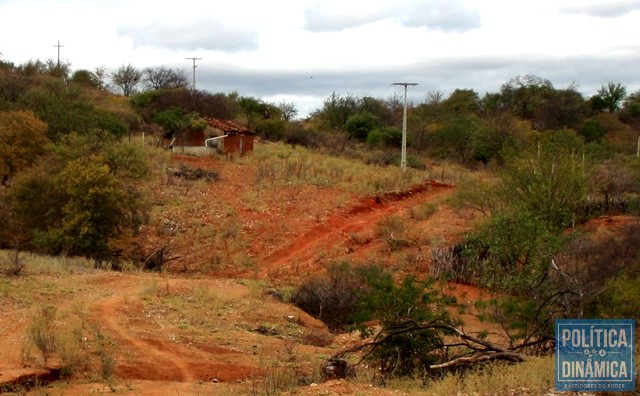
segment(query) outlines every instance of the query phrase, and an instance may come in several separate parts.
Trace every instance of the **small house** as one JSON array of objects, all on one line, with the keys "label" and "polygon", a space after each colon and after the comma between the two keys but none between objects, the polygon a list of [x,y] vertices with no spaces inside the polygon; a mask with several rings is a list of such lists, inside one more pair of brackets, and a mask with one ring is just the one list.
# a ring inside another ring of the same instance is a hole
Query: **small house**
[{"label": "small house", "polygon": [[171,143],[172,153],[187,154],[202,156],[212,155],[215,153],[231,155],[237,154],[242,156],[253,150],[253,145],[255,134],[254,132],[232,121],[212,118],[204,118],[208,126],[202,130],[185,130],[175,134],[173,141]]}]

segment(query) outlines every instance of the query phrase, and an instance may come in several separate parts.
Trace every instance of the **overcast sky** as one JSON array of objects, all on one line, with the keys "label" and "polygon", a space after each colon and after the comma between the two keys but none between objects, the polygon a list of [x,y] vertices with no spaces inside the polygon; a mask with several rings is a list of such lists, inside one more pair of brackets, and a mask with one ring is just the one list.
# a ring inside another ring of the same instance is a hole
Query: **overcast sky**
[{"label": "overcast sky", "polygon": [[110,71],[125,63],[140,68],[163,65],[184,70],[191,78],[191,57],[197,57],[196,88],[216,92],[236,91],[272,102],[294,102],[303,115],[321,106],[324,99],[332,93],[386,97],[401,91],[389,85],[394,82],[416,82],[418,86],[410,89],[409,98],[416,102],[423,101],[428,91],[438,90],[448,94],[456,88],[473,89],[482,96],[487,92],[497,92],[501,85],[516,75],[533,74],[550,80],[556,88],[567,88],[573,81],[585,96],[590,96],[607,81],[620,82],[631,92],[640,90],[640,0],[261,0],[175,0],[0,0],[0,51],[3,59],[20,64],[32,59],[56,59],[59,39],[61,59],[70,62],[73,70],[105,67]]}]

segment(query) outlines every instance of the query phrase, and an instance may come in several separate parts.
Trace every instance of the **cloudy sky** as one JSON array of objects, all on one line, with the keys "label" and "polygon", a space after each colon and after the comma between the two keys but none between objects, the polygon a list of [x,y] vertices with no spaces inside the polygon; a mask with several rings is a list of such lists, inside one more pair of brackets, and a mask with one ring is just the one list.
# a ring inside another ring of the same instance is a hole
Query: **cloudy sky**
[{"label": "cloudy sky", "polygon": [[418,86],[410,89],[410,100],[423,101],[428,91],[438,90],[448,94],[456,88],[473,89],[481,94],[498,91],[503,83],[516,75],[532,74],[548,79],[559,89],[576,82],[584,96],[590,96],[607,81],[621,82],[631,92],[640,90],[640,0],[270,0],[208,0],[0,0],[0,52],[3,59],[19,64],[32,59],[56,59],[59,39],[61,59],[70,62],[73,70],[105,67],[110,71],[125,63],[141,68],[162,65],[183,69],[191,77],[191,57],[197,57],[196,88],[216,92],[236,91],[274,102],[295,102],[302,115],[321,106],[323,100],[332,93],[386,97],[399,92],[392,82],[416,82]]}]

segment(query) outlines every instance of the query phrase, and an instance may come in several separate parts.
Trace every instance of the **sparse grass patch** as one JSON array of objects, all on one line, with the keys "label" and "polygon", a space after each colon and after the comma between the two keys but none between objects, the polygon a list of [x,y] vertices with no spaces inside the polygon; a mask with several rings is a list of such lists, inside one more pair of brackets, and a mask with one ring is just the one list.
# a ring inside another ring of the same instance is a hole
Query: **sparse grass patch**
[{"label": "sparse grass patch", "polygon": [[410,214],[412,218],[418,221],[423,221],[428,219],[434,215],[438,211],[439,207],[438,208],[438,203],[434,202],[426,202],[421,204],[410,209]]},{"label": "sparse grass patch", "polygon": [[91,377],[92,373],[92,361],[99,352],[100,348],[96,351],[90,329],[86,321],[87,314],[83,307],[75,305],[69,310],[60,310],[54,305],[44,305],[36,313],[32,323],[27,330],[28,337],[23,347],[23,361],[27,364],[35,364],[44,367],[59,367],[61,378],[67,378],[81,376]]},{"label": "sparse grass patch", "polygon": [[523,363],[511,365],[490,364],[475,371],[462,376],[449,374],[442,379],[429,383],[423,392],[429,395],[485,395],[489,396],[532,395],[541,395],[554,387],[554,366],[553,357],[530,357]]},{"label": "sparse grass patch", "polygon": [[408,220],[404,217],[399,215],[393,215],[385,218],[380,221],[377,226],[377,234],[387,245],[390,251],[395,251],[411,245],[408,234],[409,228]]},{"label": "sparse grass patch", "polygon": [[363,162],[321,154],[299,147],[294,150],[285,144],[275,143],[267,145],[256,145],[253,155],[246,162],[256,165],[256,184],[264,185],[275,184],[286,185],[307,184],[320,187],[333,187],[345,192],[368,196],[383,194],[387,192],[405,190],[423,181],[428,178],[425,172],[414,169],[408,169],[404,173],[398,166],[382,166],[368,165]]},{"label": "sparse grass patch", "polygon": [[0,263],[6,263],[20,265],[20,274],[37,275],[64,275],[82,273],[92,270],[95,266],[94,260],[82,257],[69,257],[64,255],[56,256],[51,256],[41,255],[29,252],[23,252],[12,250],[0,250]]}]

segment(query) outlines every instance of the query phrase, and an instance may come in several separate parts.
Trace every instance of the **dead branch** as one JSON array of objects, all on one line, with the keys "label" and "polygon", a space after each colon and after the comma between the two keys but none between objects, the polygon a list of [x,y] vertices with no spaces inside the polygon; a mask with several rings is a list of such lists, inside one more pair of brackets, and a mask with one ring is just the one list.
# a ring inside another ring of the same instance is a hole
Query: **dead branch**
[{"label": "dead branch", "polygon": [[146,258],[142,264],[142,268],[145,270],[161,272],[166,264],[166,263],[180,258],[180,256],[169,257],[170,248],[168,245],[164,245],[152,253]]},{"label": "dead branch", "polygon": [[505,360],[513,362],[521,362],[525,359],[519,353],[511,352],[492,352],[470,357],[462,357],[440,364],[430,365],[429,367],[434,370],[439,369],[446,369],[463,366],[469,366],[490,361],[501,360]]},{"label": "dead branch", "polygon": [[187,180],[194,180],[205,179],[208,181],[214,181],[219,179],[219,176],[217,172],[210,170],[206,170],[199,168],[193,168],[183,164],[182,163],[178,169],[174,168],[168,168],[167,173],[172,176],[177,177],[183,178]]},{"label": "dead branch", "polygon": [[501,360],[512,362],[524,362],[524,355],[516,351],[524,348],[549,341],[549,339],[543,339],[529,342],[525,345],[518,345],[505,348],[486,340],[467,333],[463,330],[441,320],[423,324],[411,321],[399,324],[383,334],[381,332],[372,340],[336,353],[329,359],[332,361],[343,360],[347,354],[365,351],[358,361],[351,366],[358,365],[378,348],[382,346],[392,338],[405,333],[429,330],[441,330],[444,334],[458,338],[458,342],[441,345],[436,348],[445,349],[452,347],[465,347],[472,356],[455,357],[447,361],[428,366],[432,369],[447,369],[478,364],[490,361]]}]

